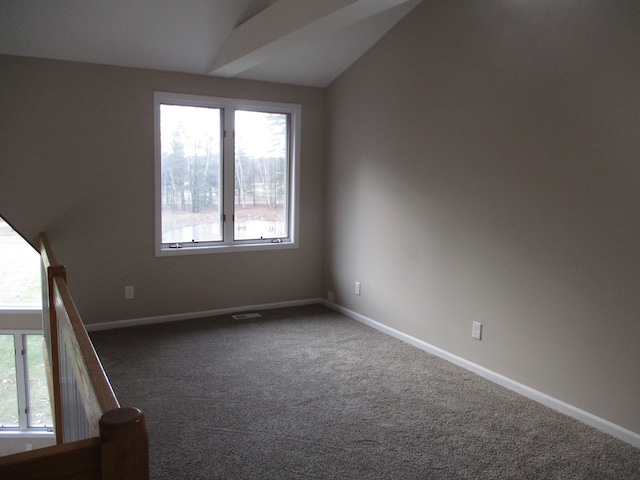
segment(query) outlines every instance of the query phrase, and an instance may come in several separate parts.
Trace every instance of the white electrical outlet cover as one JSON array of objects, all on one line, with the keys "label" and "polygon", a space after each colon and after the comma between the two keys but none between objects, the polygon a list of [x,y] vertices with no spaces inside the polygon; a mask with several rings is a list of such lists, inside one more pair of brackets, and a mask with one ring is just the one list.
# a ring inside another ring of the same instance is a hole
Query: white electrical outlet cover
[{"label": "white electrical outlet cover", "polygon": [[482,324],[474,321],[473,323],[472,332],[472,336],[474,339],[481,340],[482,326]]}]

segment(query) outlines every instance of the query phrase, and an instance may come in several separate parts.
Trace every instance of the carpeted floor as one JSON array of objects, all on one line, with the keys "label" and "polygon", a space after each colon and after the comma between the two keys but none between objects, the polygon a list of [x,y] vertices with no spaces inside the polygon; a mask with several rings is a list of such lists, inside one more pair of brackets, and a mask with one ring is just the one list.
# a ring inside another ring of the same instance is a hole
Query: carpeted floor
[{"label": "carpeted floor", "polygon": [[263,318],[238,321],[226,316],[91,333],[93,342],[122,405],[140,407],[147,415],[152,479],[298,479],[307,478],[392,479],[640,479],[640,450],[496,385],[465,370],[318,305],[262,311]]}]

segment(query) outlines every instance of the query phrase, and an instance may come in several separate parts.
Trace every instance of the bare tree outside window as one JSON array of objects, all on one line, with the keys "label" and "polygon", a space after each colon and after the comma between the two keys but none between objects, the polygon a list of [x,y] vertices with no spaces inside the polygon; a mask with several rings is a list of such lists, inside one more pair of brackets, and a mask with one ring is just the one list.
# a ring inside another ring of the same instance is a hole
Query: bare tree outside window
[{"label": "bare tree outside window", "polygon": [[162,243],[200,241],[217,241],[222,239],[221,199],[221,145],[220,141],[221,123],[221,109],[163,104],[161,108],[161,138],[162,160],[161,188],[162,216]]},{"label": "bare tree outside window", "polygon": [[234,238],[239,240],[287,237],[288,148],[287,141],[288,115],[238,110],[235,114],[235,209]]},{"label": "bare tree outside window", "polygon": [[222,252],[297,248],[299,206],[301,106],[294,104],[154,92],[156,154],[156,256]]}]

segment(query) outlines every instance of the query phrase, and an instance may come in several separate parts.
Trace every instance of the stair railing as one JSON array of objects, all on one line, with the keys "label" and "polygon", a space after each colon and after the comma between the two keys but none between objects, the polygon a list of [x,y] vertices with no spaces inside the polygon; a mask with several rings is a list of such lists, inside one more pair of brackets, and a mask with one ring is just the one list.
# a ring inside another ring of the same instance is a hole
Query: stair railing
[{"label": "stair railing", "polygon": [[67,286],[65,267],[57,263],[45,233],[39,236],[43,276],[43,330],[47,352],[45,356],[46,370],[51,373],[49,381],[56,438],[56,446],[0,457],[0,478],[11,478],[17,480],[78,478],[112,480],[149,480],[148,439],[145,418],[142,412],[136,408],[120,406],[92,344]]}]

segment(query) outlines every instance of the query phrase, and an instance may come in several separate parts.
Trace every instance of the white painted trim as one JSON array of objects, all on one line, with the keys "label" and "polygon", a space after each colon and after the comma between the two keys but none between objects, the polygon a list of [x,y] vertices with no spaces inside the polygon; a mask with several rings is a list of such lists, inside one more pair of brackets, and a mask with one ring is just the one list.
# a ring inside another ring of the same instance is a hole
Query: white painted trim
[{"label": "white painted trim", "polygon": [[20,330],[28,330],[32,333],[42,331],[43,314],[42,309],[26,308],[15,308],[11,309],[0,309],[0,330],[9,330],[13,331]]},{"label": "white painted trim", "polygon": [[[155,91],[154,96],[154,129],[155,167],[154,171],[155,191],[155,257],[163,257],[187,255],[290,249],[300,247],[298,238],[300,217],[300,166],[302,125],[302,105],[298,104],[185,94]],[[230,133],[226,136],[221,133],[221,167],[223,171],[222,190],[224,210],[220,213],[229,218],[233,218],[233,168],[226,168],[234,162],[233,136],[235,112],[241,110],[289,114],[290,121],[288,138],[290,142],[289,154],[288,199],[288,236],[277,239],[254,239],[242,241],[233,239],[233,222],[223,222],[222,240],[216,241],[205,241],[194,243],[184,242],[181,248],[172,248],[162,241],[161,173],[162,167],[160,106],[165,105],[204,107],[221,109],[223,121],[222,130]]]},{"label": "white painted trim", "polygon": [[15,439],[27,439],[31,438],[33,439],[37,438],[40,439],[55,438],[55,432],[47,430],[42,431],[26,430],[11,430],[7,429],[5,430],[0,430],[0,440]]},{"label": "white painted trim", "polygon": [[574,406],[529,387],[479,365],[397,330],[376,321],[349,309],[322,299],[320,303],[364,324],[416,347],[428,353],[435,355],[481,376],[495,383],[564,414],[624,441],[640,449],[640,434],[629,430]]},{"label": "white painted trim", "polygon": [[320,303],[353,319],[431,354],[435,355],[519,394],[622,440],[640,449],[640,434],[636,433],[602,418],[555,398],[467,360],[351,310],[321,298],[308,299],[211,310],[194,312],[90,324],[86,325],[87,331],[95,331],[106,330],[192,319],[253,310],[265,310],[315,304]]},{"label": "white painted trim", "polygon": [[42,307],[34,306],[0,306],[0,315],[42,315]]},{"label": "white painted trim", "polygon": [[317,298],[254,305],[248,306],[234,307],[204,311],[174,314],[134,319],[120,320],[111,322],[95,323],[85,325],[86,330],[90,332],[93,331],[108,330],[128,327],[162,323],[200,318],[254,310],[265,310],[315,304],[321,303],[321,299]]}]

